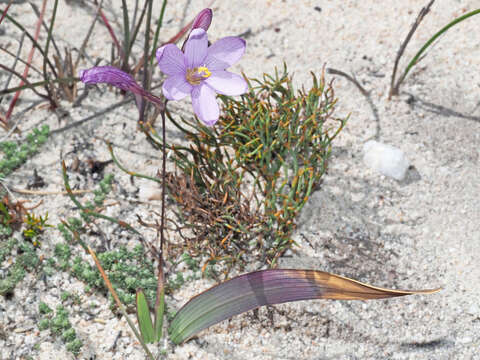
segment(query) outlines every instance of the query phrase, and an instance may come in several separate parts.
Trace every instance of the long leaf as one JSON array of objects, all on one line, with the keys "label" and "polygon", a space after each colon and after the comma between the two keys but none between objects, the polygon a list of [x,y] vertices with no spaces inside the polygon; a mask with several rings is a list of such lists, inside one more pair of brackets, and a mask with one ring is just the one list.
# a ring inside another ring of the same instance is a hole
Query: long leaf
[{"label": "long leaf", "polygon": [[433,293],[440,289],[430,290],[409,291],[403,290],[392,290],[371,286],[351,279],[320,271],[310,270],[299,270],[275,269],[254,272],[242,275],[220,284],[194,297],[178,311],[169,328],[170,337],[173,342],[178,344],[190,338],[203,329],[239,314],[262,306],[302,300],[319,299],[354,300],[380,299],[422,293]]},{"label": "long leaf", "polygon": [[147,300],[143,291],[139,289],[136,294],[137,316],[140,331],[143,341],[148,344],[154,342],[154,330],[150,314],[150,312]]}]

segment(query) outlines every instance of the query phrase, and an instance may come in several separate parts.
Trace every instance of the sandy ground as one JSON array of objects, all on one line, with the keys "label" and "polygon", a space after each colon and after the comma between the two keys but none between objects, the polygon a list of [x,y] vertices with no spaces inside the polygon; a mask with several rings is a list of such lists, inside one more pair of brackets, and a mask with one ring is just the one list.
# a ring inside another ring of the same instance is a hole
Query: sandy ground
[{"label": "sandy ground", "polygon": [[[434,47],[408,77],[398,97],[387,100],[391,72],[397,50],[424,2],[411,0],[401,1],[217,1],[210,36],[213,41],[224,36],[245,34],[248,51],[235,69],[255,78],[286,62],[298,85],[310,85],[310,70],[318,74],[324,65],[352,74],[370,94],[367,100],[350,81],[337,76],[335,82],[339,115],[351,114],[349,122],[334,146],[330,170],[321,189],[314,194],[301,214],[295,239],[300,246],[281,260],[281,267],[312,268],[337,273],[379,286],[413,289],[443,287],[442,291],[433,295],[407,297],[385,301],[363,302],[318,301],[293,303],[259,311],[258,318],[249,312],[202,332],[199,337],[168,352],[168,358],[177,359],[480,359],[480,273],[478,262],[480,251],[480,88],[478,22],[480,17],[474,17],[451,29]],[[61,190],[60,153],[66,154],[81,142],[91,144],[81,154],[107,160],[109,156],[103,142],[91,136],[107,137],[123,148],[120,153],[124,162],[139,165],[139,171],[154,174],[160,163],[143,136],[135,131],[136,110],[132,103],[68,133],[54,135],[48,149],[13,174],[9,180],[12,187],[23,188],[34,167],[50,180],[48,190]],[[35,315],[39,299],[56,306],[61,289],[82,291],[83,285],[64,274],[59,274],[47,285],[28,277],[18,287],[12,299],[0,298],[0,322],[7,332],[0,340],[0,359],[24,358],[35,343],[41,344],[34,356],[42,359],[68,359],[73,357],[46,332],[38,333],[35,326]],[[85,344],[81,359],[142,359],[143,355],[124,322],[113,315],[102,297],[90,296],[83,300],[98,303],[94,321],[78,307],[71,320]],[[412,165],[406,179],[400,182],[384,177],[365,167],[362,161],[362,145],[371,138],[403,149]],[[423,43],[450,20],[480,6],[480,1],[443,0],[437,2],[412,39],[400,69]],[[83,118],[122,99],[121,95],[103,89],[105,93],[89,97],[79,109],[65,104],[68,114],[64,119],[41,109],[29,113],[20,126],[24,131],[46,122],[54,129]],[[78,46],[87,30],[94,9],[79,2],[60,3],[56,32],[60,40]],[[164,40],[170,38],[207,3],[202,1],[177,1],[167,6]],[[39,211],[48,211],[53,224],[74,213],[68,199],[60,195],[47,197]],[[87,53],[109,59],[110,43],[107,31],[99,25]],[[175,303],[179,305],[192,295],[212,285],[211,281],[203,280],[184,287],[175,296]],[[29,5],[14,5],[11,13],[34,25],[34,15]],[[147,214],[155,205],[143,208],[111,210],[113,214],[134,221],[136,212]],[[121,24],[121,1],[106,1],[107,14]],[[6,32],[0,39],[3,45],[20,38],[18,33],[1,25]],[[31,92],[24,92],[22,107],[36,98]],[[119,180],[127,190],[136,190],[120,173]],[[44,246],[53,248],[59,237],[56,232]],[[189,112],[189,102],[181,102],[180,107]],[[11,59],[1,55],[1,62],[10,63]]]}]

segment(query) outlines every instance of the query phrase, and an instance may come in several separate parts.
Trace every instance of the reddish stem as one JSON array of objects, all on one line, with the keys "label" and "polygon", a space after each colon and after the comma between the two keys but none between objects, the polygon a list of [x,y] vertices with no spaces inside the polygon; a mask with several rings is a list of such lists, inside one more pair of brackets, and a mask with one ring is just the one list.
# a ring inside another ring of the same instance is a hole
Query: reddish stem
[{"label": "reddish stem", "polygon": [[[46,7],[46,0],[43,0],[42,4],[42,8],[36,25],[35,36],[34,35],[35,43],[38,39],[41,27]],[[15,94],[10,104],[7,112],[5,117],[7,124],[8,128],[8,121],[12,113],[21,92],[19,89]],[[35,47],[36,46],[32,45],[24,72],[23,73],[23,78],[27,78],[30,67],[35,51]],[[22,86],[26,83],[22,80],[19,86]]]},{"label": "reddish stem", "polygon": [[99,9],[99,13],[112,38],[113,41],[117,47],[120,55],[123,59],[123,50],[118,40],[115,35],[113,30],[103,12],[100,7]]},{"label": "reddish stem", "polygon": [[1,24],[4,18],[7,13],[9,8],[13,2],[13,0],[10,0],[7,6],[4,11],[3,10],[2,17],[0,19],[0,24]]}]

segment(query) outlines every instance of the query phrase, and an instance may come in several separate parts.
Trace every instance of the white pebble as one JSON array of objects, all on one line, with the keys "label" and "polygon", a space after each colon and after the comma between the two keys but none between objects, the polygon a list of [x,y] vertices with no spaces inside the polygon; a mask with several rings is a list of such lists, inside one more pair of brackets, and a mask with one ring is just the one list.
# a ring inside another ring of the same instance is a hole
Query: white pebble
[{"label": "white pebble", "polygon": [[364,154],[364,163],[372,169],[386,176],[391,177],[397,180],[403,180],[409,167],[409,162],[402,150],[389,145],[383,144],[372,140],[365,143],[363,148]]}]

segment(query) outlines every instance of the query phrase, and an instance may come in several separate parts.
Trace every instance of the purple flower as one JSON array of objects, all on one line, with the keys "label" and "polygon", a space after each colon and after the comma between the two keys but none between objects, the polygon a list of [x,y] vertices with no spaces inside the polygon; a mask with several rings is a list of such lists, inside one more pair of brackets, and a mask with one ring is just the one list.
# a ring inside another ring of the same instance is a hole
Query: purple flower
[{"label": "purple flower", "polygon": [[136,92],[136,88],[140,88],[134,79],[130,74],[124,72],[117,68],[110,66],[98,66],[100,67],[95,67],[85,70],[80,70],[79,75],[82,82],[86,84],[107,83],[119,88],[125,91],[129,91]]},{"label": "purple flower", "polygon": [[141,97],[145,98],[161,107],[164,107],[162,100],[148,92],[138,85],[132,76],[117,68],[110,66],[100,66],[98,67],[94,67],[86,70],[82,70],[78,73],[80,78],[83,83],[88,84],[107,83],[125,91],[129,91],[135,94],[138,106]]},{"label": "purple flower", "polygon": [[158,49],[156,55],[160,69],[168,76],[162,87],[163,93],[168,100],[180,100],[191,94],[193,109],[198,118],[208,126],[214,125],[219,117],[219,107],[216,101],[216,93],[231,96],[240,95],[246,92],[248,88],[247,82],[240,76],[224,70],[236,63],[241,57],[245,50],[245,41],[237,37],[224,37],[209,47],[206,31],[202,28],[195,28],[191,33],[185,45],[185,52],[181,51],[176,45],[168,44]]}]

